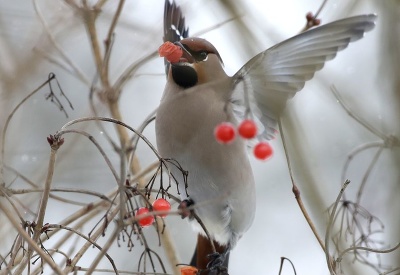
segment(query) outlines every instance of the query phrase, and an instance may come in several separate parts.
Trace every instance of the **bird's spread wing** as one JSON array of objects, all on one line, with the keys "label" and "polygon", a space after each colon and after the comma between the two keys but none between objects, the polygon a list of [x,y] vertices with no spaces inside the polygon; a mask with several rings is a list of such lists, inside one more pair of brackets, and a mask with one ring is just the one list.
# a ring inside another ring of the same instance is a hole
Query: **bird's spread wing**
[{"label": "bird's spread wing", "polygon": [[[174,0],[171,4],[169,0],[165,0],[164,13],[164,33],[163,40],[164,42],[168,41],[173,43],[174,42],[179,41],[184,38],[187,38],[189,34],[189,29],[185,27],[185,19],[182,12],[180,7],[176,5]],[[165,65],[166,73],[168,73],[169,66],[169,62],[165,59]]]},{"label": "bird's spread wing", "polygon": [[311,79],[316,71],[320,70],[326,61],[333,59],[338,51],[345,49],[349,44],[362,38],[364,33],[374,28],[376,15],[370,14],[352,17],[327,24],[300,34],[282,42],[257,55],[249,61],[234,75],[235,87],[232,97],[235,113],[243,118],[246,114],[246,106],[250,106],[251,110],[264,126],[265,130],[262,134],[263,138],[271,139],[274,135],[278,117],[285,107],[287,100],[291,98],[304,87],[306,81]]}]

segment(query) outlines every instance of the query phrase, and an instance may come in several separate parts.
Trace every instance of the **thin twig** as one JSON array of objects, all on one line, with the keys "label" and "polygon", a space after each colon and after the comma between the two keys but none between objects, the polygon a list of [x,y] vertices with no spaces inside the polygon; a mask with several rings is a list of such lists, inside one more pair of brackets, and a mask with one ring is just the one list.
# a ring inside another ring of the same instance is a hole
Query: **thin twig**
[{"label": "thin twig", "polygon": [[3,173],[3,169],[5,154],[5,147],[6,135],[9,124],[12,118],[18,109],[32,96],[39,91],[46,85],[55,78],[55,75],[52,75],[44,82],[37,88],[34,90],[19,102],[15,108],[12,111],[8,117],[4,125],[4,127],[2,133],[1,155],[1,160],[0,175],[4,174]]},{"label": "thin twig", "polygon": [[119,179],[118,175],[113,166],[107,155],[101,146],[93,136],[88,133],[84,131],[73,129],[71,130],[64,130],[60,132],[57,133],[60,137],[65,134],[72,133],[74,133],[82,135],[88,138],[96,147],[99,151],[106,163],[113,175],[117,183],[118,183]]},{"label": "thin twig", "polygon": [[310,18],[309,19],[307,15],[307,21],[305,27],[299,32],[303,32],[306,31],[311,28],[320,24],[320,20],[318,18],[319,15],[326,4],[328,0],[324,0],[315,14],[313,17],[311,13],[309,13],[312,17]]},{"label": "thin twig", "polygon": [[106,53],[103,62],[102,69],[103,67],[101,74],[104,74],[104,77],[108,78],[109,76],[109,63],[111,52],[113,38],[114,32],[116,26],[121,13],[125,2],[125,0],[120,0],[116,11],[114,15],[108,31],[107,37],[104,42],[105,44],[105,51]]},{"label": "thin twig", "polygon": [[359,247],[361,246],[350,247],[341,252],[338,257],[336,261],[339,262],[340,262],[345,254],[351,251],[360,250],[362,250],[370,252],[382,254],[385,253],[389,253],[394,251],[400,248],[400,241],[398,244],[391,248],[385,249],[375,249],[367,247]]},{"label": "thin twig", "polygon": [[302,201],[300,194],[300,192],[294,180],[293,173],[289,156],[285,138],[281,120],[279,120],[278,123],[285,155],[289,173],[292,184],[292,190],[295,195],[296,200],[299,206],[301,211],[312,231],[317,240],[324,252],[326,252],[326,248],[323,242],[321,237],[319,235],[315,226]]},{"label": "thin twig", "polygon": [[[387,275],[393,272],[398,271],[400,270],[400,267],[396,267],[398,268],[395,268],[391,270],[378,274],[380,275]],[[400,273],[395,274],[398,275],[400,274]]]},{"label": "thin twig", "polygon": [[[20,178],[28,184],[34,188],[35,189],[23,189],[15,190],[9,189],[12,194],[18,194],[19,190],[23,194],[26,190],[26,193],[33,192],[42,191],[44,190],[37,185],[39,184],[37,184],[30,180],[30,179],[14,168],[10,166],[4,164],[4,168],[11,171]],[[62,202],[75,205],[84,206],[88,204],[86,203],[82,203],[64,198],[53,194],[48,195],[53,199]],[[53,193],[54,189],[52,189]]]},{"label": "thin twig", "polygon": [[157,157],[159,159],[161,159],[161,157],[155,148],[149,140],[143,135],[138,131],[134,129],[128,125],[118,120],[112,118],[98,117],[83,117],[85,118],[81,118],[73,120],[67,123],[63,126],[61,128],[58,134],[62,135],[65,130],[64,129],[74,124],[80,123],[81,122],[98,120],[108,122],[114,123],[122,126],[128,129],[140,137],[149,147]]},{"label": "thin twig", "polygon": [[[93,241],[91,240],[96,240],[99,236],[103,234],[104,230],[104,228],[100,227],[92,234],[90,239],[88,240],[87,241],[75,255],[71,260],[71,264],[64,269],[64,272],[67,273],[71,272],[72,268],[76,266],[77,263],[89,248],[92,245]],[[107,219],[112,220],[118,214],[119,210],[119,208],[118,207],[113,210],[114,211],[109,212]]]},{"label": "thin twig", "polygon": [[353,160],[355,156],[364,151],[371,148],[384,146],[384,143],[381,141],[374,141],[376,142],[372,142],[364,144],[352,150],[348,155],[342,171],[341,178],[341,182],[344,182],[346,177],[347,171],[351,161]]},{"label": "thin twig", "polygon": [[[41,199],[39,206],[39,209],[36,221],[36,225],[33,229],[34,231],[33,238],[33,242],[37,243],[42,232],[41,232],[44,222],[44,218],[47,208],[47,204],[49,197],[51,187],[52,183],[52,179],[54,174],[55,163],[57,150],[62,143],[57,142],[59,141],[55,141],[51,146],[51,148],[49,160],[46,180],[45,181],[44,190],[42,194]],[[32,255],[32,251],[33,247],[29,245],[28,251],[25,257],[26,260],[21,263],[18,268],[16,273],[20,275],[25,268],[29,261]]]},{"label": "thin twig", "polygon": [[25,222],[24,221],[24,220],[19,212],[17,208],[14,204],[9,195],[12,194],[13,194],[9,189],[5,189],[0,183],[0,196],[1,196],[5,197],[8,201],[19,218],[21,223]]},{"label": "thin twig", "polygon": [[99,74],[102,85],[106,88],[110,87],[108,78],[103,74],[101,69],[103,66],[102,57],[99,40],[98,38],[96,26],[96,20],[100,11],[96,9],[93,9],[88,6],[86,2],[84,2],[84,6],[81,10],[81,12],[85,25],[88,34],[90,38],[91,46],[96,67]]},{"label": "thin twig", "polygon": [[37,4],[37,0],[33,0],[33,5],[36,13],[45,31],[51,42],[57,51],[60,53],[64,60],[65,60],[75,73],[75,74],[81,81],[87,85],[90,85],[90,81],[88,80],[84,74],[73,62],[68,56],[58,43],[56,41],[46,21],[45,20],[43,15]]},{"label": "thin twig", "polygon": [[[119,274],[123,274],[140,275],[144,275],[144,273],[143,272],[139,272],[124,270],[120,270],[120,269],[118,270]],[[113,273],[113,270],[107,269],[96,269],[93,271],[97,274],[101,272],[106,273]],[[174,275],[170,273],[149,272],[146,272],[145,275]],[[78,267],[78,266],[71,271],[81,272],[84,272],[89,270],[89,268]]]},{"label": "thin twig", "polygon": [[[93,261],[92,261],[90,266],[86,274],[90,275],[91,274],[96,271],[96,268],[104,256],[107,255],[106,251],[108,251],[111,246],[114,242],[120,232],[120,229],[118,225],[117,227],[115,227],[113,232],[109,238],[106,243],[100,251],[99,253]],[[119,271],[116,271],[116,274],[119,274]]]},{"label": "thin twig", "polygon": [[376,163],[384,148],[382,145],[377,151],[374,156],[365,173],[364,174],[363,178],[357,192],[356,205],[360,204],[361,197],[367,181],[372,170]]},{"label": "thin twig", "polygon": [[333,226],[333,222],[336,214],[336,210],[340,202],[340,200],[347,186],[348,186],[350,182],[351,181],[347,180],[343,183],[343,185],[339,193],[335,202],[331,213],[329,217],[328,223],[325,236],[325,252],[328,268],[331,274],[336,275],[335,268],[334,268],[332,259],[329,253],[329,246],[331,234],[331,231]]},{"label": "thin twig", "polygon": [[[52,188],[51,187],[50,192],[55,192],[72,193],[76,193],[94,196],[106,201],[111,202],[111,200],[103,194],[98,192],[93,191],[86,189],[79,189],[73,188],[75,189],[69,188]],[[7,193],[15,195],[25,194],[32,193],[42,192],[45,190],[43,189],[7,189]],[[86,203],[79,203],[79,204],[83,204],[80,206],[85,206],[88,204]],[[1,194],[0,195],[0,196],[4,196],[6,194],[5,193]],[[1,190],[1,185],[0,187],[0,192]],[[78,204],[77,202],[73,203]]]},{"label": "thin twig", "polygon": [[297,274],[295,267],[291,260],[285,257],[281,257],[281,262],[279,271],[279,275],[281,275],[281,273],[283,269],[283,265],[285,260],[287,260],[291,265],[293,269],[295,275]]},{"label": "thin twig", "polygon": [[368,125],[370,124],[360,117],[352,112],[349,107],[345,104],[343,99],[341,98],[340,94],[334,85],[332,85],[331,88],[332,93],[333,93],[339,103],[346,112],[351,117],[373,134],[382,139],[382,140],[386,140],[386,138],[385,134],[376,129],[370,125]]},{"label": "thin twig", "polygon": [[56,157],[57,151],[59,147],[53,146],[51,146],[51,148],[48,166],[47,176],[45,181],[44,190],[41,199],[38,214],[38,216],[36,220],[36,226],[34,229],[33,241],[37,241],[41,233],[41,229],[43,226],[44,222],[44,218],[47,208],[47,204],[52,184],[52,181],[54,173],[55,167]]},{"label": "thin twig", "polygon": [[[19,235],[23,237],[24,241],[26,241],[31,249],[35,251],[36,253],[40,255],[42,261],[46,262],[55,273],[60,275],[64,275],[63,271],[59,268],[57,264],[52,260],[50,256],[45,253],[45,251],[40,248],[37,244],[25,231],[17,221],[14,217],[2,203],[0,199],[0,207],[1,211],[5,214],[8,219],[12,224],[16,230],[17,230]],[[26,266],[26,263],[24,266],[21,264],[14,274],[22,274],[22,273]],[[28,257],[26,257],[27,261],[31,259]]]},{"label": "thin twig", "polygon": [[46,228],[50,229],[54,228],[66,230],[72,232],[77,235],[84,239],[89,243],[97,248],[101,251],[103,251],[104,254],[107,258],[111,264],[116,275],[117,273],[118,275],[118,271],[112,258],[106,253],[107,249],[105,249],[100,246],[94,241],[83,234],[72,228],[58,224],[48,224],[47,223]]}]

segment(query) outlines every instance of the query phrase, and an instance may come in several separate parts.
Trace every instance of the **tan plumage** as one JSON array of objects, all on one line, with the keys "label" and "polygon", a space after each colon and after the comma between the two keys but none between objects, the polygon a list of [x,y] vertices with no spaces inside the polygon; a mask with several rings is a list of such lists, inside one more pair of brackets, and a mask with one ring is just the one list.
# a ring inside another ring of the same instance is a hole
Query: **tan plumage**
[{"label": "tan plumage", "polygon": [[[208,229],[213,240],[230,250],[248,229],[253,221],[255,210],[255,185],[244,142],[238,138],[230,145],[221,145],[215,140],[213,133],[215,126],[225,120],[237,125],[237,117],[244,118],[245,107],[249,107],[259,119],[265,128],[260,137],[269,139],[274,136],[276,123],[288,100],[303,88],[305,82],[313,77],[314,73],[322,68],[325,62],[334,58],[337,52],[347,47],[349,43],[357,40],[374,27],[375,15],[371,14],[353,17],[334,22],[306,32],[284,41],[252,58],[232,77],[227,76],[223,70],[221,57],[216,49],[208,41],[197,38],[185,38],[175,44],[181,46],[184,52],[182,62],[170,65],[166,87],[157,113],[156,124],[157,146],[162,157],[176,159],[188,173],[188,198],[184,185],[179,184],[182,200],[191,198],[197,206],[195,210]],[[171,166],[172,171],[182,184],[183,179],[178,170]],[[201,228],[193,221],[194,228],[202,234]],[[245,95],[250,99],[250,106],[245,106]]]}]

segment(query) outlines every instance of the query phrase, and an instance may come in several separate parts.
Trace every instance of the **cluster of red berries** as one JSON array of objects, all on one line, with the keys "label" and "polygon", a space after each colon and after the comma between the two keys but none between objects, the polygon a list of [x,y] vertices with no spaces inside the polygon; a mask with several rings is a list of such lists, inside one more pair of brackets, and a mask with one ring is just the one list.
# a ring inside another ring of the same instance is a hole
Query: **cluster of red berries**
[{"label": "cluster of red berries", "polygon": [[[159,198],[154,201],[152,205],[153,211],[170,211],[171,207],[170,203],[166,200],[162,198]],[[153,224],[155,219],[153,215],[149,215],[149,216],[141,218],[138,222],[141,227],[147,227]],[[136,212],[136,216],[148,214],[150,212],[149,208],[145,207],[140,207]],[[167,213],[160,215],[159,216],[163,218],[167,216]]]},{"label": "cluster of red berries", "polygon": [[[235,138],[236,132],[235,126],[231,123],[227,122],[223,122],[216,126],[214,133],[215,137],[217,141],[223,144],[228,144],[232,142]],[[237,131],[242,138],[249,139],[256,137],[257,133],[257,127],[254,121],[250,119],[244,119],[240,124],[237,129]],[[273,153],[273,150],[270,144],[266,142],[260,142],[254,146],[253,152],[256,158],[263,160],[265,160],[271,157]]]}]

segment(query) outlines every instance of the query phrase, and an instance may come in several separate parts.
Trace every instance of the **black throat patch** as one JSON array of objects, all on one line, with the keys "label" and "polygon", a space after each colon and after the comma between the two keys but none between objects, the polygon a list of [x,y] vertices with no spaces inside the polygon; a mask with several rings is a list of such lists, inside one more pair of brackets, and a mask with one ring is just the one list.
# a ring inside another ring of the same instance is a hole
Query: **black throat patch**
[{"label": "black throat patch", "polygon": [[188,88],[192,87],[196,85],[198,81],[198,77],[196,72],[192,67],[184,65],[179,65],[171,64],[172,76],[175,83],[183,88]]}]

